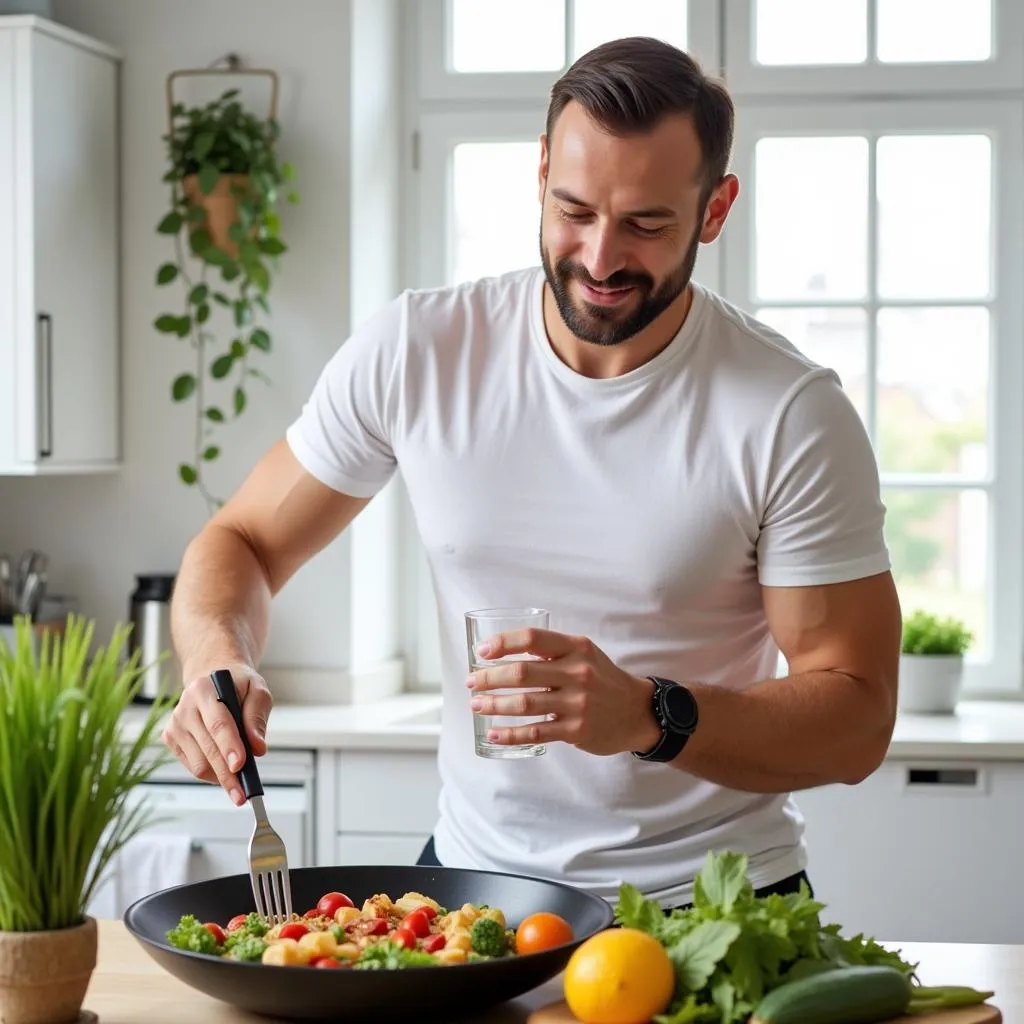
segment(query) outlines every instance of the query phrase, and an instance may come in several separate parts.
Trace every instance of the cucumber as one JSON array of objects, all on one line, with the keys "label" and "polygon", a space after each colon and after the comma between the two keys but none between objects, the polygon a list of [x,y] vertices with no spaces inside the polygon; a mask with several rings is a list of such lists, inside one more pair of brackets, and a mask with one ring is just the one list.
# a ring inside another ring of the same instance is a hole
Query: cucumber
[{"label": "cucumber", "polygon": [[882,966],[850,966],[828,971],[783,984],[766,994],[756,1008],[750,1024],[872,1024],[890,1020],[903,1014],[910,1003],[911,987],[906,977],[895,968]]}]

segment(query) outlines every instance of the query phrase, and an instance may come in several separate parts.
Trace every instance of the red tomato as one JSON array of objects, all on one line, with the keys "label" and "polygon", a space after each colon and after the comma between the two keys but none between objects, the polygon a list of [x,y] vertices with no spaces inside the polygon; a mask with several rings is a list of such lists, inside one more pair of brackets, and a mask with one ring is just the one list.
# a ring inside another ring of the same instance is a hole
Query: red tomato
[{"label": "red tomato", "polygon": [[537,952],[572,941],[573,933],[571,926],[562,918],[552,913],[540,912],[524,918],[516,932],[516,952],[521,955]]},{"label": "red tomato", "polygon": [[366,929],[366,935],[382,935],[387,933],[389,928],[387,920],[383,918],[376,918],[368,922]]},{"label": "red tomato", "polygon": [[318,902],[317,909],[321,915],[333,918],[337,910],[342,907],[353,907],[354,905],[351,899],[345,894],[338,892],[330,892],[323,895]]},{"label": "red tomato", "polygon": [[204,923],[204,926],[213,936],[218,945],[223,945],[226,940],[226,936],[224,930],[219,924],[212,922]]},{"label": "red tomato", "polygon": [[288,938],[298,940],[311,930],[303,923],[299,922],[292,922],[283,926],[279,934],[279,938]]},{"label": "red tomato", "polygon": [[340,968],[341,964],[338,960],[332,957],[321,957],[311,962],[311,966],[315,968],[327,969]]},{"label": "red tomato", "polygon": [[432,905],[424,905],[417,908],[417,911],[426,914],[429,920],[433,920],[437,916],[437,912]]},{"label": "red tomato", "polygon": [[425,952],[430,953],[436,952],[444,947],[446,943],[446,937],[442,934],[433,934],[423,940],[422,944],[422,948]]},{"label": "red tomato", "polygon": [[244,914],[238,914],[229,921],[226,930],[229,933],[234,931],[241,927],[245,924],[248,915]]},{"label": "red tomato", "polygon": [[408,928],[416,937],[421,938],[429,934],[430,928],[430,918],[423,912],[422,908],[419,908],[405,916],[401,923],[401,927]]},{"label": "red tomato", "polygon": [[403,924],[397,928],[391,937],[392,941],[398,945],[408,949],[415,949],[417,944],[417,936]]},{"label": "red tomato", "polygon": [[312,919],[322,916],[319,910],[315,908],[312,909],[308,910],[302,915],[306,919]]}]

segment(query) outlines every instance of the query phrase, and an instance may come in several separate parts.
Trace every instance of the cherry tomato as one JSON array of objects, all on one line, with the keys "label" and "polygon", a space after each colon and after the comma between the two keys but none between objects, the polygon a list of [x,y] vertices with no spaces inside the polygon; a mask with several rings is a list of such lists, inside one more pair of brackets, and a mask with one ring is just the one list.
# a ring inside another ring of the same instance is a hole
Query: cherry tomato
[{"label": "cherry tomato", "polygon": [[306,924],[299,922],[292,922],[283,926],[278,934],[280,938],[288,938],[297,940],[310,931]]},{"label": "cherry tomato", "polygon": [[417,936],[403,924],[396,929],[391,938],[394,943],[408,949],[415,949],[417,944]]},{"label": "cherry tomato", "polygon": [[542,951],[572,941],[574,936],[571,926],[560,916],[547,912],[539,912],[525,918],[520,924],[516,932],[516,953],[527,954]]},{"label": "cherry tomato", "polygon": [[229,921],[226,930],[229,933],[234,931],[241,927],[245,924],[248,915],[244,914],[238,914]]},{"label": "cherry tomato", "polygon": [[421,912],[427,915],[429,920],[434,920],[437,916],[437,912],[433,906],[425,904],[417,908],[417,912]]},{"label": "cherry tomato", "polygon": [[306,919],[313,919],[322,916],[319,910],[315,908],[308,910],[302,915]]},{"label": "cherry tomato", "polygon": [[389,929],[388,921],[383,918],[377,918],[369,921],[366,930],[366,935],[382,935],[387,933]]},{"label": "cherry tomato", "polygon": [[218,945],[223,945],[226,940],[225,930],[218,924],[213,922],[204,923],[204,926],[213,936]]},{"label": "cherry tomato", "polygon": [[421,938],[427,936],[430,931],[430,919],[423,911],[421,907],[405,916],[401,923],[401,927],[408,928],[416,937]]},{"label": "cherry tomato", "polygon": [[430,953],[436,952],[444,947],[446,943],[446,937],[442,934],[433,934],[424,939],[422,943],[422,948],[425,952]]},{"label": "cherry tomato", "polygon": [[333,918],[337,910],[342,907],[354,907],[353,901],[345,894],[338,892],[330,892],[323,895],[318,902],[317,909],[321,915]]},{"label": "cherry tomato", "polygon": [[332,957],[321,957],[311,962],[311,966],[315,968],[327,969],[338,968],[342,966],[339,960]]}]

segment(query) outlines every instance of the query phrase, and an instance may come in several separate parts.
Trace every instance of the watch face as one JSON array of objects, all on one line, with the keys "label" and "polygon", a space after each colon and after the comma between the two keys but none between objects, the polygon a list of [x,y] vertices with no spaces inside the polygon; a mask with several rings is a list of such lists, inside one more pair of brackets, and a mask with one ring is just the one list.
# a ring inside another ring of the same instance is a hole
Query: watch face
[{"label": "watch face", "polygon": [[681,686],[676,685],[665,688],[662,698],[662,705],[665,715],[673,726],[681,730],[690,730],[695,727],[697,715],[696,703],[688,690]]}]

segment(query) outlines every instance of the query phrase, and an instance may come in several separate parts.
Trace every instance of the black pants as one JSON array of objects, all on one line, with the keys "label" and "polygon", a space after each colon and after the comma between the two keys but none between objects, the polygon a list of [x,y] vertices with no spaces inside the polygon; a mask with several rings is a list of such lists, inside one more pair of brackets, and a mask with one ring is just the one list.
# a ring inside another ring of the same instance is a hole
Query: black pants
[{"label": "black pants", "polygon": [[[755,890],[755,895],[761,897],[771,894],[785,895],[798,892],[802,881],[806,883],[813,897],[813,890],[810,885],[810,881],[804,871],[800,871],[777,882]],[[431,836],[421,852],[416,865],[442,867],[437,857],[435,849],[433,836]],[[677,909],[687,909],[690,905],[686,904]]]}]

